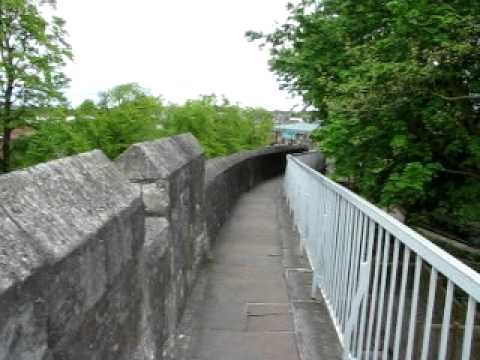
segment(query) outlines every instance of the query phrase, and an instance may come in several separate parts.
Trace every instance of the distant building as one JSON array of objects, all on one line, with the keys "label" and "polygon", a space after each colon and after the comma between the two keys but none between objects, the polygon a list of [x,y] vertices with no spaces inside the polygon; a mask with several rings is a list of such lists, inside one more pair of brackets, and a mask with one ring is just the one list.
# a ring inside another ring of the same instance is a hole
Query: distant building
[{"label": "distant building", "polygon": [[298,144],[311,145],[312,143],[310,139],[310,136],[313,131],[319,128],[320,124],[319,123],[315,123],[295,122],[296,121],[286,124],[282,124],[274,126],[274,132],[275,142],[278,144]]},{"label": "distant building", "polygon": [[292,111],[284,111],[276,110],[271,112],[273,117],[273,121],[275,125],[288,124],[294,122],[302,122],[311,123],[321,121],[321,119],[318,111],[302,111],[298,112]]}]

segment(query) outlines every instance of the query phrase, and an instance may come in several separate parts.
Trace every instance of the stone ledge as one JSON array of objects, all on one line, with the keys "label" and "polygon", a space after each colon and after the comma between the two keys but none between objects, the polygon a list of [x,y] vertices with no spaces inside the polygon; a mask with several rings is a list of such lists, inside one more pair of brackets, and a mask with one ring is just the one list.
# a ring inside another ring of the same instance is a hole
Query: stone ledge
[{"label": "stone ledge", "polygon": [[197,140],[192,135],[188,133],[158,140],[135,144],[129,147],[115,162],[117,166],[128,178],[131,182],[154,182],[160,179],[165,179],[189,163],[194,158],[203,156],[204,152]]},{"label": "stone ledge", "polygon": [[141,208],[139,193],[132,187],[103,153],[98,150],[88,153],[49,162],[24,170],[14,172],[1,176],[0,187],[0,258],[0,295],[16,283],[23,281],[43,266],[52,265],[64,259],[88,242],[107,223],[130,207]]},{"label": "stone ledge", "polygon": [[227,171],[237,165],[245,161],[270,155],[277,154],[281,154],[301,152],[305,151],[307,148],[303,146],[295,146],[279,145],[277,146],[272,146],[261,149],[244,151],[227,156],[214,158],[207,161],[206,166],[206,176],[205,183],[207,187],[219,175]]},{"label": "stone ledge", "polygon": [[212,243],[219,230],[227,218],[236,201],[242,192],[247,191],[260,182],[279,175],[284,172],[286,164],[286,155],[292,153],[298,153],[307,150],[304,146],[273,146],[262,149],[241,152],[229,156],[212,159],[208,161],[206,165],[205,184],[206,222],[208,235]]}]

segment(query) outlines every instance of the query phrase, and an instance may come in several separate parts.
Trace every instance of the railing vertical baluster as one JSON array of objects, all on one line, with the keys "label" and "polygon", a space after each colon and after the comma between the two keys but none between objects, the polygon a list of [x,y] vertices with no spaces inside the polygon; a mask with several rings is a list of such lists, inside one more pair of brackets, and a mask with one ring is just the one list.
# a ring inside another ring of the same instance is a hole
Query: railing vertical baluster
[{"label": "railing vertical baluster", "polygon": [[329,256],[331,239],[332,230],[333,226],[332,222],[334,221],[335,213],[334,202],[333,197],[331,191],[326,191],[326,201],[328,201],[329,207],[328,215],[326,219],[326,226],[324,234],[324,238],[321,256],[324,265],[322,275],[321,273],[322,281],[321,288],[325,294],[328,288],[328,285],[330,281],[329,274],[329,268],[330,268],[328,260]]},{"label": "railing vertical baluster", "polygon": [[438,360],[445,360],[447,355],[448,341],[448,337],[450,330],[450,323],[452,307],[453,300],[454,284],[449,280],[448,280],[446,297],[445,298],[444,312],[442,325],[439,352]]},{"label": "railing vertical baluster", "polygon": [[[326,254],[328,253],[329,235],[329,231],[331,224],[331,214],[330,210],[327,210],[327,214],[325,217],[325,225],[324,229],[322,229],[321,233],[322,241],[320,253],[319,255],[321,259],[322,263],[321,273],[318,275],[320,276],[319,285],[320,289],[325,291],[328,281],[328,269],[327,258]],[[325,188],[325,195],[324,202],[325,200],[330,208],[331,204],[330,192]]]},{"label": "railing vertical baluster", "polygon": [[473,297],[469,296],[468,303],[468,308],[466,316],[465,325],[464,336],[462,348],[462,360],[466,360],[470,359],[471,350],[472,344],[473,332],[475,316],[476,308],[477,304]]},{"label": "railing vertical baluster", "polygon": [[318,195],[317,206],[318,210],[317,215],[319,221],[315,223],[315,255],[317,263],[318,268],[314,276],[312,283],[312,298],[316,298],[317,290],[320,284],[321,280],[321,275],[324,271],[325,264],[324,264],[322,255],[324,251],[325,241],[325,230],[327,226],[327,220],[324,215],[322,209],[324,209],[327,202],[326,193],[325,187],[317,186],[318,190]]},{"label": "railing vertical baluster", "polygon": [[[359,289],[360,281],[359,277],[361,276],[360,268],[364,260],[366,248],[366,229],[367,225],[366,221],[366,217],[361,211],[358,223],[358,244],[357,253],[355,258],[356,262],[355,266],[354,283],[352,286],[352,299],[363,289]],[[357,344],[359,331],[358,324],[356,324],[353,334],[352,348],[354,351],[354,356],[356,356],[356,350]],[[358,311],[361,315],[361,302],[358,309],[354,309],[354,311]],[[360,318],[360,316],[357,317]]]},{"label": "railing vertical baluster", "polygon": [[[319,272],[322,268],[321,259],[320,255],[323,242],[322,232],[325,225],[324,221],[325,221],[323,214],[324,210],[324,202],[323,188],[318,186],[312,186],[315,184],[310,184],[315,190],[314,215],[312,216],[311,225],[313,228],[311,232],[310,246],[313,251],[312,257],[313,257],[314,266],[312,268],[313,272],[312,276],[312,280],[311,297],[316,298],[317,291],[319,279]],[[311,178],[312,182],[315,180]]]},{"label": "railing vertical baluster", "polygon": [[394,249],[392,265],[391,270],[389,295],[387,309],[386,325],[383,346],[383,357],[387,358],[390,341],[390,335],[392,316],[394,300],[395,300],[396,281],[397,277],[398,263],[400,243],[399,239],[395,239],[394,244]]},{"label": "railing vertical baluster", "polygon": [[342,256],[343,247],[344,243],[344,237],[347,221],[347,213],[348,207],[345,201],[342,198],[342,216],[339,231],[339,235],[337,239],[336,246],[335,256],[336,260],[336,267],[335,271],[336,275],[335,290],[335,312],[337,321],[339,327],[341,322],[339,311],[340,304],[341,298],[341,290],[340,292],[342,281],[341,283],[342,275],[341,266],[343,257]]},{"label": "railing vertical baluster", "polygon": [[411,311],[410,316],[409,327],[407,335],[407,348],[405,360],[409,360],[412,359],[413,350],[415,338],[417,312],[417,310],[419,295],[420,278],[421,274],[422,265],[422,261],[420,256],[416,255],[415,268],[414,280],[412,300]]},{"label": "railing vertical baluster", "polygon": [[313,243],[314,239],[313,232],[314,227],[318,222],[318,218],[316,218],[317,212],[319,205],[318,201],[315,202],[317,193],[317,187],[313,186],[311,178],[308,182],[309,191],[306,200],[308,203],[308,212],[306,217],[307,221],[307,239],[308,247],[306,250],[310,249],[312,257],[313,262],[315,262],[315,257],[314,248],[312,248]]},{"label": "railing vertical baluster", "polygon": [[427,312],[425,322],[425,326],[423,335],[423,339],[421,360],[427,360],[429,351],[431,334],[432,321],[434,308],[435,298],[437,283],[437,276],[438,278],[437,270],[432,267],[430,276],[429,293],[427,303]]},{"label": "railing vertical baluster", "polygon": [[[357,293],[357,279],[359,271],[359,267],[361,255],[362,237],[362,228],[363,214],[357,209],[357,217],[354,226],[356,230],[353,237],[352,251],[351,258],[351,274],[352,274],[347,295],[347,320],[354,317],[358,318],[358,313],[359,309],[353,307],[355,298]],[[357,338],[357,326],[354,325],[352,335],[353,339]],[[351,344],[353,349],[355,347],[355,340]]]},{"label": "railing vertical baluster", "polygon": [[343,260],[341,269],[342,273],[341,292],[341,306],[340,310],[341,320],[341,328],[344,332],[346,323],[347,315],[346,311],[347,305],[347,293],[348,281],[350,274],[348,270],[350,262],[350,255],[353,229],[353,225],[355,213],[353,206],[349,205],[346,236],[344,238]]},{"label": "railing vertical baluster", "polygon": [[341,321],[340,306],[342,298],[341,286],[343,283],[343,274],[342,270],[344,249],[346,233],[348,218],[348,212],[349,208],[347,202],[342,200],[343,208],[343,219],[339,237],[337,240],[337,251],[335,255],[338,258],[336,271],[338,275],[337,277],[337,281],[335,285],[336,289],[336,314],[338,321],[338,325],[341,329]]},{"label": "railing vertical baluster", "polygon": [[382,233],[381,237],[384,238],[384,248],[382,260],[382,269],[381,282],[379,296],[379,303],[377,313],[377,320],[375,336],[374,347],[374,353],[376,357],[378,355],[379,349],[381,329],[382,323],[383,313],[383,309],[385,297],[386,281],[387,277],[388,265],[388,260],[390,243],[389,239],[385,235],[385,231],[382,227],[381,233]]},{"label": "railing vertical baluster", "polygon": [[[309,205],[310,205],[308,201],[309,195],[305,190],[302,193],[302,215],[303,223],[302,227],[303,245],[303,252],[304,254],[306,244],[308,240],[308,223]],[[308,187],[304,185],[304,187]]]},{"label": "railing vertical baluster", "polygon": [[[362,303],[362,309],[359,328],[360,328],[360,332],[357,345],[357,352],[358,360],[361,360],[362,358],[364,348],[363,348],[365,332],[366,328],[366,322],[367,310],[369,302],[369,295],[368,290],[370,286],[368,282],[367,286],[367,290]],[[369,281],[371,274],[372,270],[372,266],[374,235],[375,222],[367,217],[368,229],[368,240],[366,240],[368,243],[368,250],[366,262],[369,267],[368,275]]]},{"label": "railing vertical baluster", "polygon": [[349,221],[349,231],[348,236],[345,243],[347,247],[345,254],[345,276],[344,281],[343,304],[343,329],[346,330],[347,321],[349,317],[350,289],[350,283],[352,278],[353,272],[352,264],[353,262],[353,254],[356,229],[355,225],[357,221],[358,213],[356,209],[352,207],[352,213],[351,217]]},{"label": "railing vertical baluster", "polygon": [[329,302],[333,309],[335,301],[335,294],[334,290],[335,278],[335,250],[337,239],[339,235],[339,229],[341,218],[341,199],[339,195],[335,193],[335,198],[336,206],[334,223],[332,229],[332,235],[329,242],[328,259],[330,266],[328,270],[329,272],[329,280],[327,286],[327,294]]},{"label": "railing vertical baluster", "polygon": [[400,294],[400,299],[398,312],[397,316],[397,320],[395,336],[394,350],[393,359],[398,360],[400,348],[402,327],[403,327],[403,318],[405,301],[405,297],[406,287],[408,279],[409,262],[410,256],[410,250],[407,246],[404,249],[403,267],[402,270],[402,276]]},{"label": "railing vertical baluster", "polygon": [[324,251],[322,253],[324,260],[325,267],[323,276],[325,280],[323,284],[323,290],[327,290],[331,281],[330,274],[331,267],[328,266],[330,258],[331,245],[333,241],[335,225],[337,216],[336,217],[337,209],[337,195],[332,192],[333,191],[327,190],[327,197],[329,205],[327,220],[327,225],[325,231]]},{"label": "railing vertical baluster", "polygon": [[337,212],[337,218],[334,230],[334,235],[332,238],[331,247],[329,256],[331,263],[331,268],[330,272],[331,282],[329,285],[330,289],[329,291],[330,295],[330,301],[333,311],[336,312],[336,283],[338,275],[336,271],[336,264],[338,260],[337,254],[337,248],[340,235],[341,227],[343,219],[343,212],[342,199],[338,194],[336,194],[338,207]]},{"label": "railing vertical baluster", "polygon": [[335,194],[335,215],[334,224],[333,224],[331,237],[329,243],[329,250],[328,257],[331,264],[329,271],[329,281],[328,288],[331,302],[333,307],[334,300],[335,280],[336,273],[335,270],[335,265],[334,267],[336,257],[335,250],[336,245],[339,234],[339,230],[341,215],[341,197],[337,194]]},{"label": "railing vertical baluster", "polygon": [[[352,213],[353,211],[351,222],[351,233],[348,239],[348,243],[347,260],[346,267],[347,275],[345,283],[346,291],[345,289],[344,312],[344,330],[346,335],[349,336],[346,332],[348,328],[347,327],[348,321],[352,315],[351,311],[352,292],[351,288],[354,280],[354,270],[356,242],[357,237],[358,233],[358,221],[360,216],[360,212],[357,209],[353,208]],[[345,339],[344,346],[350,346],[350,339]]]},{"label": "railing vertical baluster", "polygon": [[377,294],[379,283],[379,276],[381,265],[381,258],[382,244],[381,231],[379,226],[377,226],[377,236],[376,234],[377,244],[376,253],[374,278],[372,294],[370,304],[370,319],[368,327],[367,339],[366,348],[367,352],[366,357],[368,359],[370,358],[371,346],[372,345],[371,341],[373,338],[373,330],[374,326],[376,309],[377,298]]}]

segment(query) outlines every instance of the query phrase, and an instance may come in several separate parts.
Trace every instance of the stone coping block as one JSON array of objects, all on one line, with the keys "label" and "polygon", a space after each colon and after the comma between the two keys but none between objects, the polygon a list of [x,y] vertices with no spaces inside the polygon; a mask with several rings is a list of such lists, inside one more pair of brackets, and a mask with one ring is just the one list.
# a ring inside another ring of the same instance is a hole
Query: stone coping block
[{"label": "stone coping block", "polygon": [[214,241],[220,229],[228,217],[239,196],[244,192],[249,190],[260,182],[279,175],[284,172],[286,164],[286,155],[293,153],[301,153],[308,149],[304,146],[292,146],[280,145],[267,147],[262,149],[240,152],[229,156],[216,158],[207,161],[206,165],[205,186],[206,222],[208,235],[211,242]]},{"label": "stone coping block", "polygon": [[166,179],[173,173],[188,164],[192,159],[204,155],[203,149],[192,134],[188,133],[162,139],[135,144],[129,147],[115,162],[118,167],[128,178],[131,182],[153,182],[160,179]]},{"label": "stone coping block", "polygon": [[52,265],[67,257],[73,252],[83,246],[109,222],[116,215],[133,206],[141,208],[141,203],[139,195],[112,163],[101,151],[94,151],[45,163],[34,167],[0,176],[0,253],[0,295],[16,284],[24,281],[31,275],[43,267]]},{"label": "stone coping block", "polygon": [[214,158],[207,161],[206,166],[206,172],[205,185],[208,187],[218,176],[239,164],[248,160],[264,158],[270,155],[304,152],[308,149],[304,146],[275,145],[277,146],[271,146],[260,149],[243,151],[227,156]]}]

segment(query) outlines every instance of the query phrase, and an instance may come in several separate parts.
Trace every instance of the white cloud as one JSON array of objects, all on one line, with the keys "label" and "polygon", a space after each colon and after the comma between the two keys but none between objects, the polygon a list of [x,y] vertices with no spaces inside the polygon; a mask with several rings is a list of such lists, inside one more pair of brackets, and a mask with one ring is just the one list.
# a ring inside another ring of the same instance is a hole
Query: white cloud
[{"label": "white cloud", "polygon": [[170,101],[179,102],[205,94],[215,93],[249,106],[286,109],[300,101],[291,99],[287,93],[279,91],[273,74],[268,71],[268,52],[258,50],[257,44],[248,43],[243,34],[248,30],[272,30],[276,21],[283,21],[287,14],[285,7],[287,0],[138,0],[134,1],[120,0],[58,0],[58,14],[67,20],[67,27],[75,56],[74,62],[67,67],[67,73],[73,79],[68,94],[73,103],[77,104],[85,98],[92,98],[100,91],[124,82],[137,82]]}]

